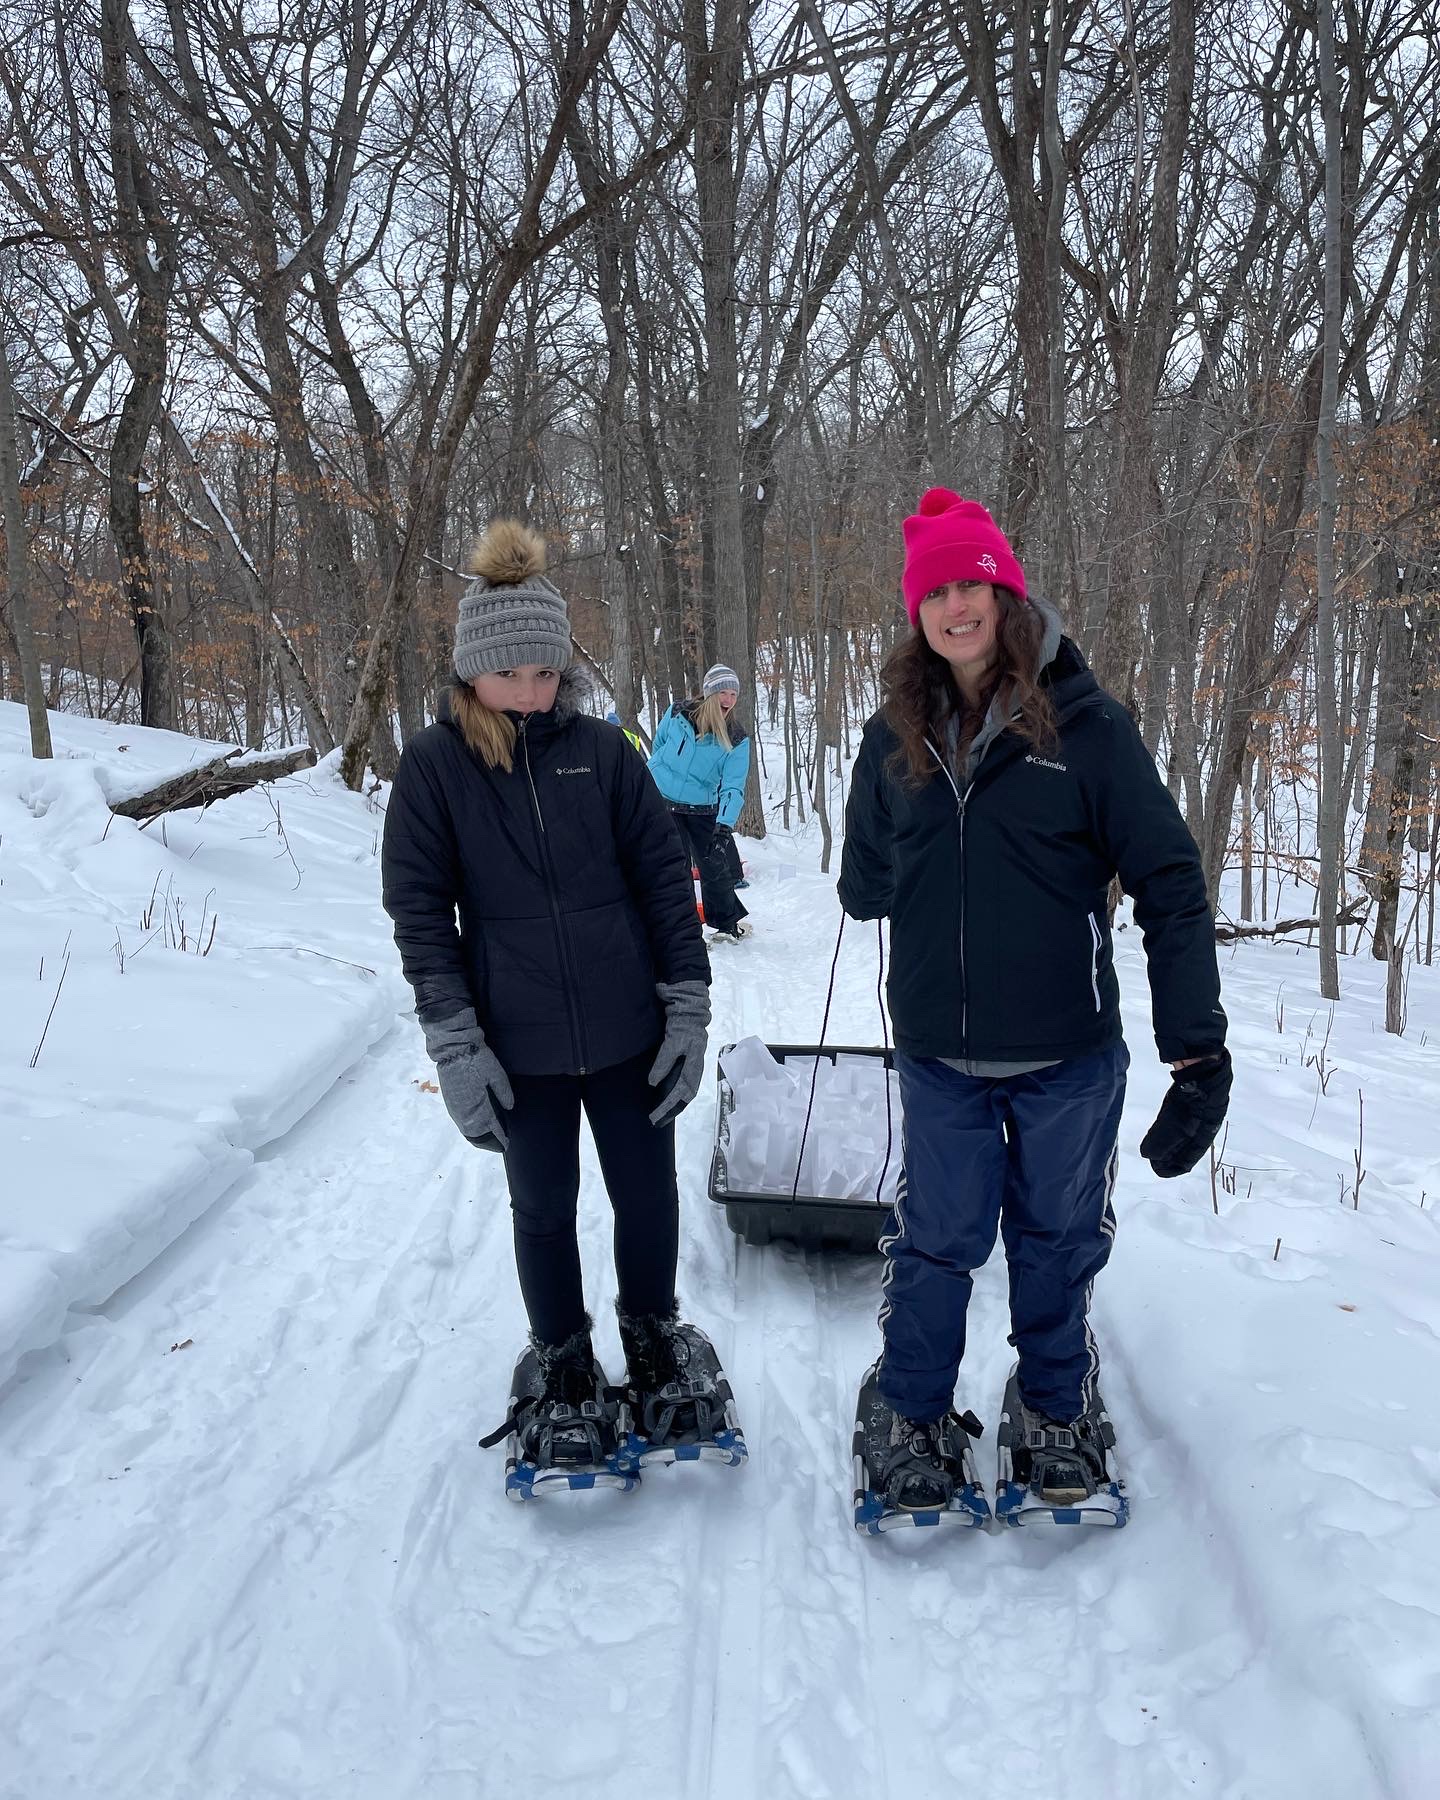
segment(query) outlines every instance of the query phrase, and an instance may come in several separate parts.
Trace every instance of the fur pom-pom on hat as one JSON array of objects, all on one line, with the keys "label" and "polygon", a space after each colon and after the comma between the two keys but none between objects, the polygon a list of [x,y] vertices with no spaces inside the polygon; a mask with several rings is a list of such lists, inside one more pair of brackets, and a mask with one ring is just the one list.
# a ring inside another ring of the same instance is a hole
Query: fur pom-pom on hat
[{"label": "fur pom-pom on hat", "polygon": [[545,544],[540,534],[515,519],[495,519],[477,542],[468,562],[473,578],[459,603],[453,667],[462,683],[481,675],[533,664],[564,670],[573,658],[565,599],[543,573],[546,560]]},{"label": "fur pom-pom on hat", "polygon": [[483,579],[491,586],[516,585],[545,572],[546,548],[543,538],[533,529],[514,519],[497,519],[491,523],[474,545],[468,561],[468,572]]}]

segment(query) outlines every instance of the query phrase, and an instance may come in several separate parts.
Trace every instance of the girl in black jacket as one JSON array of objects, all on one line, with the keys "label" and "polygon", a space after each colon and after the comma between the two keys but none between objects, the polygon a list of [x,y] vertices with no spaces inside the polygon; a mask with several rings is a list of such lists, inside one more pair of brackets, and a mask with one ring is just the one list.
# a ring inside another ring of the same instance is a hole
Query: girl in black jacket
[{"label": "girl in black jacket", "polygon": [[[454,682],[442,720],[413,737],[401,759],[386,814],[382,893],[447,1111],[470,1143],[504,1155],[512,1206],[516,1264],[545,1388],[519,1422],[523,1450],[534,1462],[566,1455],[564,1421],[600,1394],[583,1297],[576,1229],[581,1107],[590,1124],[614,1213],[618,1308],[631,1385],[640,1403],[680,1377],[688,1343],[674,1300],[679,1220],[673,1120],[696,1093],[705,1067],[709,969],[686,862],[665,805],[621,731],[583,713],[564,600],[544,576],[544,543],[514,521],[496,521],[478,544],[457,627]],[[572,1452],[592,1441],[578,1422]]]},{"label": "girl in black jacket", "polygon": [[1211,1144],[1223,1116],[1230,1080],[1211,914],[1198,852],[1127,711],[1097,685],[1051,607],[1028,599],[1023,571],[988,511],[944,489],[929,489],[905,527],[904,595],[914,631],[886,663],[883,708],[866,725],[848,804],[839,898],[852,917],[891,919],[890,999],[904,1112],[904,1170],[886,1250],[878,1393],[891,1412],[891,1501],[914,1509],[944,1505],[959,1478],[963,1440],[953,1402],[972,1281],[1003,1229],[1018,1363],[1010,1414],[1019,1491],[1047,1506],[1082,1504],[1110,1483],[1095,1347],[1086,1320],[1090,1284],[1107,1259],[1115,1227],[1111,1199],[1126,1066],[1108,920],[1107,887],[1118,873],[1145,937],[1157,1049],[1174,1070],[1171,1090],[1142,1149],[1162,1176],[1188,1171]]}]

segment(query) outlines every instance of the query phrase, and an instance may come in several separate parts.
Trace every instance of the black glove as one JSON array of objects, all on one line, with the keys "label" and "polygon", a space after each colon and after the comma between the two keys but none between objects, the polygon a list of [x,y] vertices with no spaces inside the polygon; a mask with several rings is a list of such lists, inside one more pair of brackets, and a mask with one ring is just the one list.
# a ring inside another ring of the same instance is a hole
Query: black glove
[{"label": "black glove", "polygon": [[1191,1171],[1212,1144],[1226,1115],[1232,1083],[1232,1064],[1228,1049],[1213,1057],[1172,1071],[1170,1091],[1165,1096],[1156,1119],[1140,1144],[1141,1153],[1161,1178],[1173,1178]]}]

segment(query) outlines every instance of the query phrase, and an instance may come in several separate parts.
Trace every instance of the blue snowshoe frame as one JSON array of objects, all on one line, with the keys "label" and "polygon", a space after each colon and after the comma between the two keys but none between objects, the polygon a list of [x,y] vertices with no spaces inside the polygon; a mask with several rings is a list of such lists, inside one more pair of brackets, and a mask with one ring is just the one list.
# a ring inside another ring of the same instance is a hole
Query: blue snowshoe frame
[{"label": "blue snowshoe frame", "polygon": [[[613,1393],[597,1360],[595,1370],[597,1390],[607,1398],[604,1405],[591,1401],[574,1410],[585,1423],[598,1426],[605,1418],[605,1405],[611,1406],[616,1446],[598,1462],[537,1464],[522,1453],[521,1432],[528,1420],[513,1425],[507,1436],[504,1490],[507,1498],[521,1504],[546,1492],[581,1491],[612,1487],[626,1493],[637,1485],[638,1473],[625,1465],[622,1407],[608,1396]],[[527,1347],[515,1366],[508,1412],[513,1418],[527,1400],[537,1399],[544,1385],[534,1350]],[[554,1421],[563,1427],[563,1415]]]},{"label": "blue snowshoe frame", "polygon": [[641,1398],[631,1391],[622,1403],[617,1466],[638,1476],[642,1468],[705,1461],[737,1466],[748,1459],[748,1450],[738,1416],[732,1389],[710,1338],[698,1327],[687,1322],[680,1327],[690,1348],[690,1366],[697,1373],[690,1379],[670,1383],[651,1399],[650,1411],[662,1407],[661,1419],[673,1420],[675,1410],[690,1404],[703,1405],[712,1416],[717,1410],[721,1421],[710,1434],[685,1429],[674,1437],[652,1443],[640,1414]]},{"label": "blue snowshoe frame", "polygon": [[1015,1478],[1013,1455],[1021,1423],[1018,1376],[1013,1370],[1007,1385],[997,1435],[997,1472],[995,1516],[1003,1524],[1013,1528],[1082,1526],[1125,1527],[1129,1516],[1129,1500],[1124,1481],[1115,1467],[1115,1433],[1107,1412],[1097,1399],[1095,1415],[1111,1479],[1099,1485],[1089,1498],[1072,1506],[1049,1503],[1028,1485]]},{"label": "blue snowshoe frame", "polygon": [[983,1529],[990,1520],[991,1510],[975,1464],[968,1433],[964,1434],[961,1462],[964,1478],[944,1507],[918,1509],[895,1506],[875,1485],[867,1454],[877,1407],[884,1405],[874,1387],[878,1363],[866,1371],[857,1399],[857,1414],[852,1443],[854,1475],[853,1520],[856,1531],[871,1537],[896,1529],[954,1527]]}]

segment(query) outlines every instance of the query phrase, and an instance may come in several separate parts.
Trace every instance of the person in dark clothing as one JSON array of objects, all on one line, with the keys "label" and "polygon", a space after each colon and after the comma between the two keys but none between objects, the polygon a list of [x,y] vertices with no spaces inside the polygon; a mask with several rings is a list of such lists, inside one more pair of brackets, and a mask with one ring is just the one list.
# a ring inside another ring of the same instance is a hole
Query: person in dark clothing
[{"label": "person in dark clothing", "polygon": [[744,863],[730,827],[717,824],[715,836],[729,878],[736,891],[749,886]]},{"label": "person in dark clothing", "polygon": [[700,693],[668,709],[658,725],[649,759],[650,772],[673,813],[700,877],[705,922],[713,931],[712,942],[732,942],[750,934],[747,908],[735,897],[738,857],[730,834],[742,808],[751,754],[749,738],[732,714],[741,687],[735,670],[718,663],[705,672]]},{"label": "person in dark clothing", "polygon": [[930,489],[906,523],[903,589],[913,632],[886,662],[883,706],[865,728],[848,802],[839,898],[851,917],[891,919],[889,992],[904,1115],[904,1172],[885,1243],[879,1392],[894,1414],[892,1439],[907,1505],[933,1505],[954,1475],[939,1447],[954,1439],[954,1399],[973,1272],[987,1260],[1000,1229],[1009,1265],[1012,1325],[1024,1429],[1047,1433],[1046,1496],[1089,1494],[1105,1478],[1096,1348],[1086,1318],[1090,1285],[1111,1251],[1118,1131],[1127,1070],[1106,895],[1117,874],[1145,938],[1157,1050],[1175,1073],[1159,1118],[1141,1148],[1161,1175],[1182,1174],[1204,1154],[1222,1121],[1231,1081],[1210,908],[1198,851],[1126,709],[1098,686],[1052,606],[1028,596],[1023,571],[988,511],[944,489]]},{"label": "person in dark clothing", "polygon": [[670,816],[623,732],[582,712],[585,684],[573,664],[565,601],[544,575],[544,542],[515,521],[494,522],[472,557],[473,581],[461,601],[454,660],[456,675],[440,720],[412,738],[401,758],[386,814],[382,893],[447,1111],[469,1143],[505,1156],[519,1281],[547,1391],[529,1424],[538,1432],[553,1412],[597,1397],[576,1230],[581,1110],[589,1119],[612,1207],[619,1320],[633,1387],[651,1392],[678,1378],[685,1344],[675,1295],[678,1231],[674,1122],[703,1079],[709,1018],[709,968],[690,883]]}]

